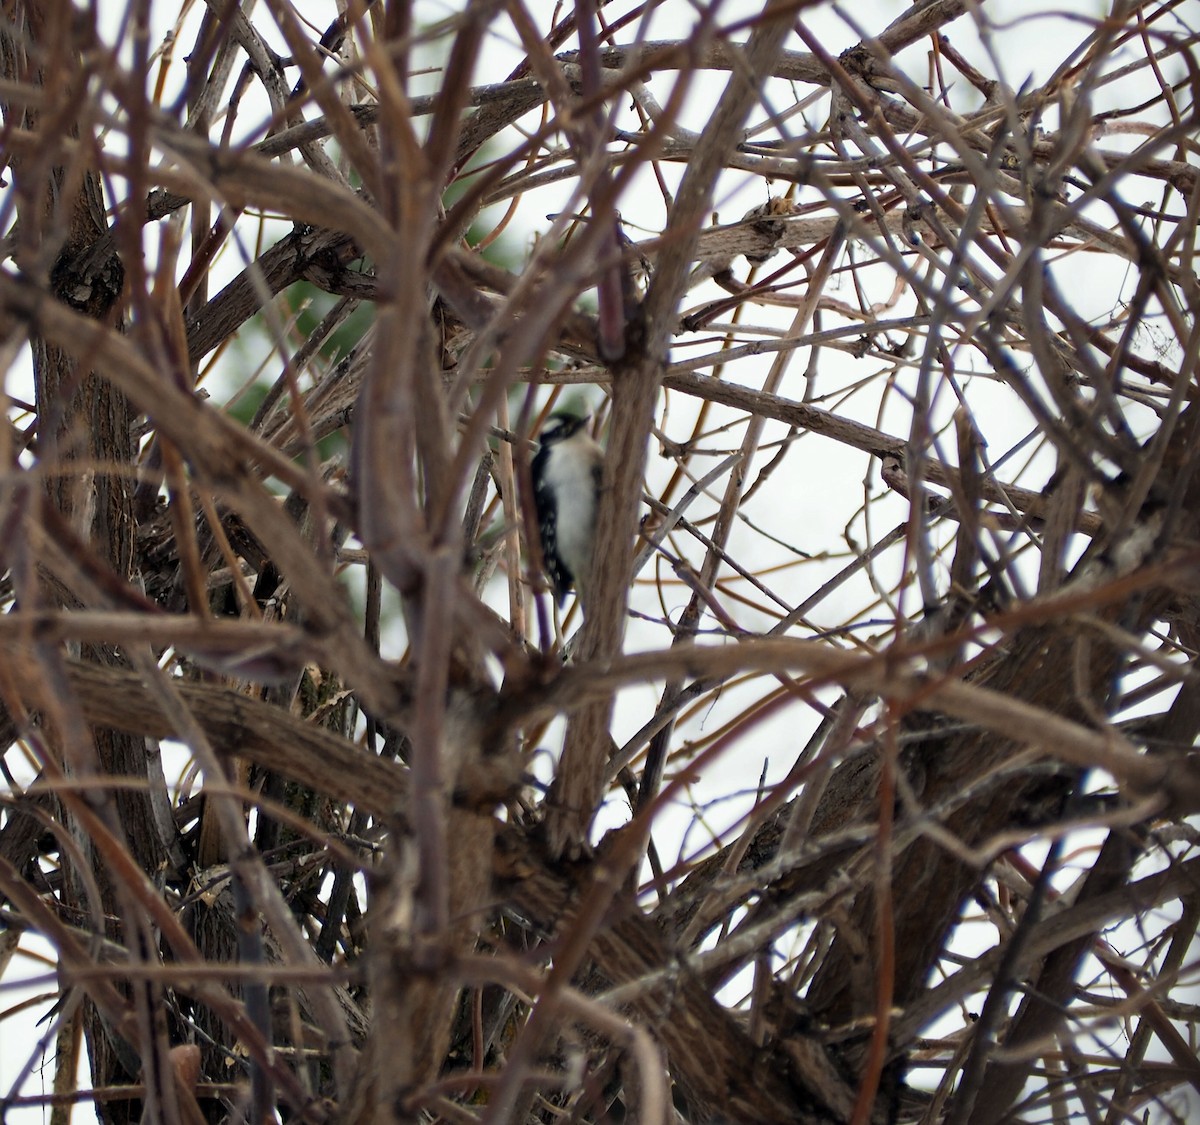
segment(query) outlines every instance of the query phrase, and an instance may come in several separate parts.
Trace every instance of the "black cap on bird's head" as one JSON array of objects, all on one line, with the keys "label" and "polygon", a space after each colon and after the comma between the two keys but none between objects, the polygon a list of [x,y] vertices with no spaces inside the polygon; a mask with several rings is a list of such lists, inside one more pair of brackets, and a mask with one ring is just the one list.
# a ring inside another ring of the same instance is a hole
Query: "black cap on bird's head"
[{"label": "black cap on bird's head", "polygon": [[568,439],[578,432],[590,419],[590,415],[567,410],[558,410],[549,415],[540,432],[539,437],[541,444],[546,445]]}]

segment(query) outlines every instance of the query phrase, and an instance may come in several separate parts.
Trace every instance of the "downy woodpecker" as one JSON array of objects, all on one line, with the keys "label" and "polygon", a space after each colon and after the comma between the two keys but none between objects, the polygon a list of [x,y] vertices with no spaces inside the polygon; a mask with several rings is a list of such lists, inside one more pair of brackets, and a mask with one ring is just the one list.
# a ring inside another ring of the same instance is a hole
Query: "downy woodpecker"
[{"label": "downy woodpecker", "polygon": [[603,457],[601,449],[585,430],[588,417],[563,411],[552,413],[540,433],[540,446],[532,461],[531,466],[544,566],[559,605],[573,585],[586,608],[585,594],[593,555],[595,523]]}]

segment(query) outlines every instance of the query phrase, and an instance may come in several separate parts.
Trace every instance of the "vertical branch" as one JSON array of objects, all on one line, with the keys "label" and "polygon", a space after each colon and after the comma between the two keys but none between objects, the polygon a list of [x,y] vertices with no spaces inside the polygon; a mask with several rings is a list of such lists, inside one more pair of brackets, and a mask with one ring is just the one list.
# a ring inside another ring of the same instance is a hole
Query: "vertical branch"
[{"label": "vertical branch", "polygon": [[[729,80],[712,121],[685,172],[667,225],[672,237],[660,259],[643,304],[644,343],[638,354],[614,372],[612,420],[597,518],[596,541],[602,544],[629,544],[636,526],[648,444],[664,368],[664,359],[701,225],[709,208],[715,179],[741,135],[743,122],[758,98],[759,82],[768,73],[789,31],[788,19],[776,4],[768,4],[755,22],[740,65]],[[599,802],[607,752],[612,700],[582,708],[570,721],[560,764],[548,798],[547,830],[553,853],[576,853],[587,847],[588,828]],[[632,572],[631,550],[605,550],[597,560],[592,581],[594,609],[587,618],[578,660],[607,660],[621,648]],[[698,51],[711,32],[702,24],[694,39]]]}]

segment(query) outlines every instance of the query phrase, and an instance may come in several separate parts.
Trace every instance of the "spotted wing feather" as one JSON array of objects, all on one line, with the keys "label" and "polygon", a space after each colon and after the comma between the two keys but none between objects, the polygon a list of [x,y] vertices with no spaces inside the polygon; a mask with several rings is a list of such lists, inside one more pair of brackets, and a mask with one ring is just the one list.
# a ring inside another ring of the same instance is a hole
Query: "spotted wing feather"
[{"label": "spotted wing feather", "polygon": [[545,479],[545,463],[550,453],[550,446],[544,444],[535,455],[532,463],[535,507],[541,532],[541,542],[544,570],[549,579],[558,604],[561,605],[574,583],[574,576],[559,556],[557,537],[557,504],[555,495]]}]

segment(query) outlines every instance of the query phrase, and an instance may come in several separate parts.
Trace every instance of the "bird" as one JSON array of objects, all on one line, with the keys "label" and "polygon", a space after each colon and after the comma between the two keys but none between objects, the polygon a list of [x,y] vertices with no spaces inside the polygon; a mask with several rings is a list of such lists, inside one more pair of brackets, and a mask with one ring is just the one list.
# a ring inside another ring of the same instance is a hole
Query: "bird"
[{"label": "bird", "polygon": [[603,460],[603,451],[586,431],[589,416],[559,410],[549,416],[539,436],[539,447],[531,463],[535,505],[538,521],[544,568],[559,606],[573,587],[586,608],[586,595],[594,548],[594,536]]}]

